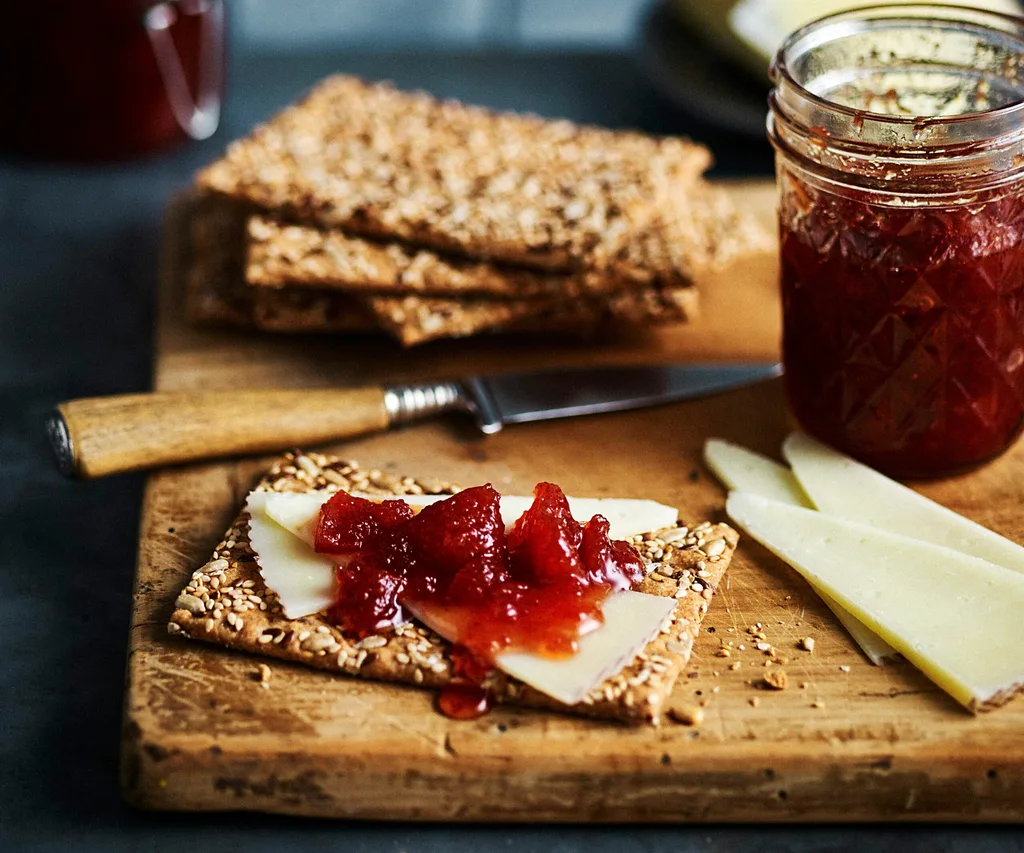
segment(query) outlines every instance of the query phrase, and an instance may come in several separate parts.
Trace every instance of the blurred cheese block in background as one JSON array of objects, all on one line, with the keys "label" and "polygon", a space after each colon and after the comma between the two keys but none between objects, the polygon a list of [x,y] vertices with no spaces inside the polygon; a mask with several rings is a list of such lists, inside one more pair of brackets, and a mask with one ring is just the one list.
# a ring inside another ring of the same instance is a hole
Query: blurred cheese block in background
[{"label": "blurred cheese block in background", "polygon": [[[679,19],[745,68],[761,76],[766,75],[768,65],[778,47],[789,33],[818,18],[851,9],[872,5],[905,5],[911,0],[891,0],[887,3],[862,0],[671,0],[671,5]],[[1019,16],[1024,10],[1018,0],[931,0],[946,5],[968,6]]]}]

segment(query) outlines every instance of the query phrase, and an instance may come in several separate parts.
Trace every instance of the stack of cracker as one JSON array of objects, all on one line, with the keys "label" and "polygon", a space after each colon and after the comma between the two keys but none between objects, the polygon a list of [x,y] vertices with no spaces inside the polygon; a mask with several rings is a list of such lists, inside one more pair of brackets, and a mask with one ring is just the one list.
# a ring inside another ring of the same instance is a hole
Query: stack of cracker
[{"label": "stack of cracker", "polygon": [[765,235],[700,176],[711,162],[707,149],[683,139],[653,137],[471,107],[339,75],[322,82],[302,100],[230,147],[224,157],[198,174],[187,304],[191,318],[278,331],[387,331],[405,345],[486,332],[593,332],[601,327],[687,321],[694,316],[697,299],[694,276],[764,244]]}]

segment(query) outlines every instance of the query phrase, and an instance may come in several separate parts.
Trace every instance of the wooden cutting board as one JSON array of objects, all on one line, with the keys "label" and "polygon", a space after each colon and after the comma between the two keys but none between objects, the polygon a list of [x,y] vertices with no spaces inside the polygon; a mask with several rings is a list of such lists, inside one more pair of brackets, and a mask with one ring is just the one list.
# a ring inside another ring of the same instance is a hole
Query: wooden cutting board
[{"label": "wooden cutting board", "polygon": [[[430,692],[354,680],[272,660],[269,691],[255,681],[259,659],[167,635],[166,626],[175,597],[194,568],[206,560],[268,459],[191,466],[152,474],[145,493],[130,645],[123,751],[123,789],[128,800],[147,809],[254,810],[337,817],[483,821],[712,821],[1021,820],[1024,815],[1024,700],[974,718],[905,662],[872,666],[800,577],[751,541],[743,539],[723,588],[716,597],[674,698],[690,704],[705,703],[703,725],[634,729],[503,707],[474,722],[453,722],[434,712]],[[181,319],[178,229],[169,228],[154,380],[159,390],[274,385],[305,387],[430,377],[488,370],[591,363],[776,358],[779,332],[775,258],[757,257],[703,283],[703,315],[694,326],[589,345],[535,340],[447,342],[407,351],[374,339],[291,338],[191,329]],[[699,460],[704,439],[718,435],[774,455],[791,426],[778,381],[713,398],[637,412],[519,426],[485,439],[459,420],[433,422],[332,447],[370,467],[473,484],[491,480],[500,490],[527,494],[541,478],[557,482],[570,494],[652,498],[678,507],[685,520],[723,520],[724,493]],[[921,486],[923,493],[1002,533],[1024,542],[1024,448],[1019,447],[978,473]],[[757,622],[788,661],[788,690],[758,690],[765,663],[745,629]],[[775,190],[761,182],[732,185],[737,200],[771,220]],[[738,647],[731,659],[714,656],[722,638]],[[813,655],[796,647],[805,635],[816,639]]]}]

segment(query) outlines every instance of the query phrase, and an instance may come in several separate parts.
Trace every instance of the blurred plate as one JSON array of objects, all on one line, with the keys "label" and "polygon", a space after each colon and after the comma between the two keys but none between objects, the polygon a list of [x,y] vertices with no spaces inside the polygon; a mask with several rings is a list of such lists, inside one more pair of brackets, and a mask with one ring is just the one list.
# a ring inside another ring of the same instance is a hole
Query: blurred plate
[{"label": "blurred plate", "polygon": [[739,133],[764,138],[768,87],[767,77],[761,87],[751,75],[738,68],[727,58],[718,53],[691,30],[681,24],[666,3],[660,1],[652,4],[643,18],[640,39],[641,62],[647,75],[658,90],[676,105],[711,124]]}]

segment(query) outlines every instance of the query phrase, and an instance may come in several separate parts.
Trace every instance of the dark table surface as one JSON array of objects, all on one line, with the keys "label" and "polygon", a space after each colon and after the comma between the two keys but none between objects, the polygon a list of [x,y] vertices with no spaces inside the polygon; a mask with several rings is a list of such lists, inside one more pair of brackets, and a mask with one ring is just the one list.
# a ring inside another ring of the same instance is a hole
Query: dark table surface
[{"label": "dark table surface", "polygon": [[154,295],[162,211],[171,192],[187,183],[196,168],[216,157],[228,139],[239,136],[317,79],[340,69],[490,105],[666,133],[688,133],[710,144],[718,156],[717,174],[769,174],[772,154],[764,141],[730,136],[677,111],[650,89],[632,56],[616,54],[352,54],[239,56],[232,63],[229,100],[222,130],[207,143],[133,163],[86,167],[0,162],[0,484],[0,618],[4,647],[0,662],[0,850],[262,850],[325,849],[403,851],[542,849],[600,851],[835,850],[839,849],[1024,851],[1024,835],[1014,827],[708,827],[466,826],[307,821],[249,814],[187,815],[139,813],[122,804],[117,787],[118,746],[126,643],[142,478],[134,475],[86,484],[65,481],[55,472],[43,434],[44,417],[56,402],[72,397],[144,390],[150,382]]}]

